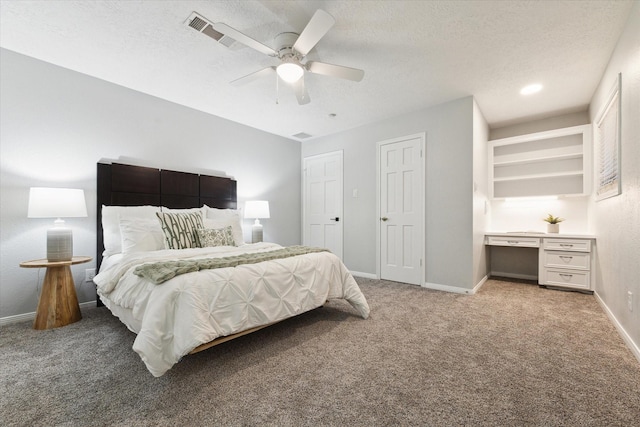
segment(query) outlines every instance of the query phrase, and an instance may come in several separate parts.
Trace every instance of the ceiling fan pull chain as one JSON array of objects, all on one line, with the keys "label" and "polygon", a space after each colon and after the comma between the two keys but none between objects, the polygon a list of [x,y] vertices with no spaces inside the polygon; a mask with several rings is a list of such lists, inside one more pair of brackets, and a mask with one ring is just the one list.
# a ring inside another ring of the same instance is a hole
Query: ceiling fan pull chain
[{"label": "ceiling fan pull chain", "polygon": [[276,84],[276,105],[280,104],[279,103],[279,79],[277,73],[275,74]]}]

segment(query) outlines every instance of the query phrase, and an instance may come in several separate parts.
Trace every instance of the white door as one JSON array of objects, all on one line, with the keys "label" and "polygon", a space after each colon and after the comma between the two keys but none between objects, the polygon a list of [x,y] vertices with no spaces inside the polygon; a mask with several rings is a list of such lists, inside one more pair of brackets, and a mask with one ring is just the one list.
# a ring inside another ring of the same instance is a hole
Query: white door
[{"label": "white door", "polygon": [[338,151],[330,153],[304,158],[303,166],[303,245],[327,248],[342,260],[343,248],[343,151]]},{"label": "white door", "polygon": [[424,134],[379,143],[379,240],[380,278],[389,280],[421,285],[424,277],[422,264],[424,243],[424,196],[424,163],[423,156]]}]

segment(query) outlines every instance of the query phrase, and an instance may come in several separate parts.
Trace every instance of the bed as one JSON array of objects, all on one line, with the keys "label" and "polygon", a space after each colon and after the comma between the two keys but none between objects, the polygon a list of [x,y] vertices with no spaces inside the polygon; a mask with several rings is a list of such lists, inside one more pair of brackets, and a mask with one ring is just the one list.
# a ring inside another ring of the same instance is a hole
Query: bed
[{"label": "bed", "polygon": [[133,347],[153,376],[161,376],[185,356],[322,306],[329,299],[346,299],[365,320],[369,314],[369,307],[356,282],[339,258],[324,249],[299,246],[285,248],[269,242],[246,244],[242,241],[241,217],[237,209],[236,182],[231,178],[166,170],[114,163],[97,163],[97,243],[96,254],[98,273],[95,278],[99,300],[132,331],[137,334]]}]

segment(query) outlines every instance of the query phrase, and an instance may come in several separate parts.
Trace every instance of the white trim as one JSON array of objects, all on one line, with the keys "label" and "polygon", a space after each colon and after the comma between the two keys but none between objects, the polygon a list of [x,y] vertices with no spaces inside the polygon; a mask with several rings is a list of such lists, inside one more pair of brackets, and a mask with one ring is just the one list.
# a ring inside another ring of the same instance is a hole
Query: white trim
[{"label": "white trim", "polygon": [[[0,326],[18,323],[26,321],[34,320],[36,316],[36,312],[32,312],[28,313],[25,313],[17,315],[0,318]],[[79,305],[81,309],[83,308],[94,307],[97,305],[95,300],[81,303]]]},{"label": "white trim", "polygon": [[475,288],[471,289],[439,284],[426,282],[421,286],[428,289],[438,290],[446,292],[462,294],[473,295],[476,291],[477,285]]},{"label": "white trim", "polygon": [[[600,201],[621,194],[622,189],[621,184],[621,178],[622,174],[621,169],[621,120],[622,108],[621,85],[621,73],[618,73],[615,83],[611,89],[606,102],[601,108],[593,124],[593,133],[595,161],[594,167],[596,172],[593,177],[594,185],[595,200]],[[601,133],[599,129],[612,107],[616,107],[616,122],[614,140],[610,148],[616,152],[617,161],[616,164],[616,174],[615,185],[605,191],[602,190],[608,186],[606,185],[601,187],[600,165],[602,148],[604,143],[600,137]]]},{"label": "white trim", "polygon": [[92,308],[97,306],[97,301],[95,300],[91,301],[85,302],[82,303],[79,303],[80,308]]},{"label": "white trim", "polygon": [[585,130],[590,128],[590,125],[580,125],[564,128],[538,132],[525,135],[521,135],[491,140],[488,142],[495,146],[499,146],[508,145],[516,143],[521,143],[546,139],[562,136],[572,135],[584,132]]},{"label": "white trim", "polygon": [[353,271],[350,271],[350,272],[353,276],[370,279],[376,280],[379,278],[376,274]]},{"label": "white trim", "polygon": [[612,312],[608,307],[604,301],[597,292],[594,292],[594,296],[612,322],[625,343],[640,363],[640,347],[636,344],[623,327],[618,321]]},{"label": "white trim", "polygon": [[488,274],[487,276],[486,274],[475,286],[472,291],[472,295],[473,294],[477,293],[480,289],[486,282],[489,278]]},{"label": "white trim", "polygon": [[[413,139],[420,138],[421,162],[421,180],[422,192],[421,196],[422,222],[421,244],[422,250],[422,267],[420,283],[424,283],[426,279],[426,258],[427,256],[426,249],[426,158],[426,132],[413,134],[376,142],[376,218],[380,212],[380,190],[381,186],[380,182],[381,178],[380,173],[380,152],[383,145],[391,144]],[[376,220],[376,274],[377,278],[381,278],[381,267],[380,263],[381,241],[379,220]]]}]

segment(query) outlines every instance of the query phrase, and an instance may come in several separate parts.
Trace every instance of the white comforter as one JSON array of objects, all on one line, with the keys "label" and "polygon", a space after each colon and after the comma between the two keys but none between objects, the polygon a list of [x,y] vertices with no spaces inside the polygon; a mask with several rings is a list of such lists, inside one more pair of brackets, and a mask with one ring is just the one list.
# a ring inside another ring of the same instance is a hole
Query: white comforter
[{"label": "white comforter", "polygon": [[137,335],[133,347],[154,376],[161,376],[185,355],[198,346],[221,337],[288,318],[321,306],[328,298],[346,298],[364,319],[369,316],[369,307],[357,284],[340,259],[328,252],[314,253],[232,268],[213,269],[184,274],[157,285],[132,273],[138,264],[165,260],[229,256],[241,253],[271,251],[282,247],[271,243],[258,243],[235,247],[223,247],[157,251],[124,255],[121,261],[104,269],[94,278],[101,300]]}]

